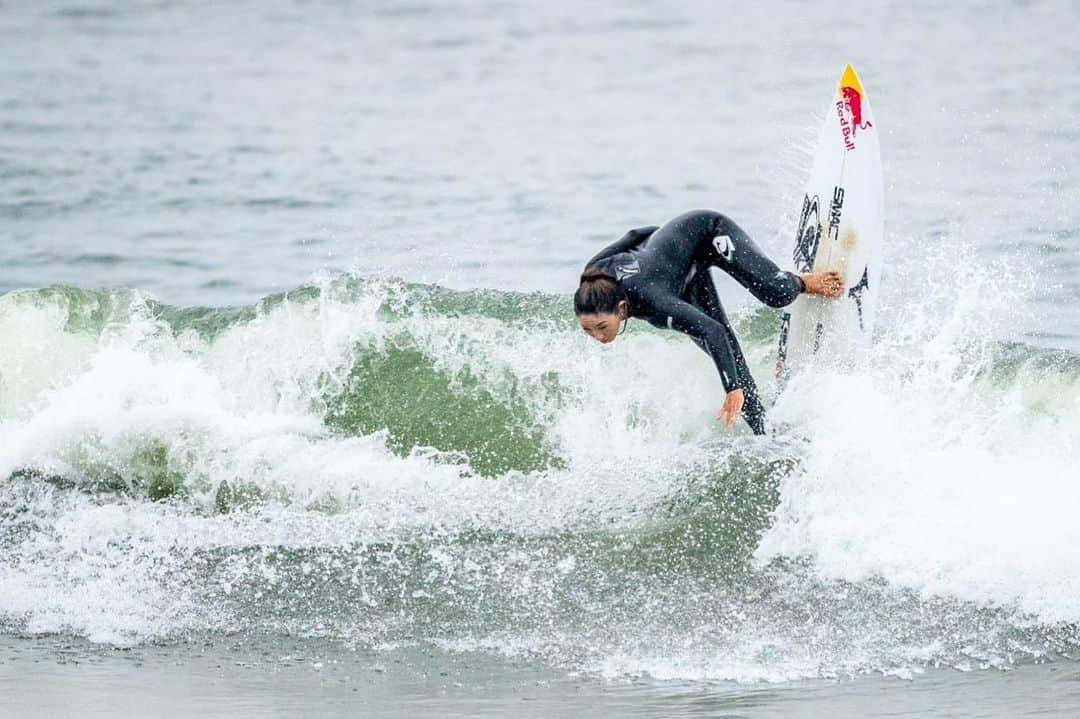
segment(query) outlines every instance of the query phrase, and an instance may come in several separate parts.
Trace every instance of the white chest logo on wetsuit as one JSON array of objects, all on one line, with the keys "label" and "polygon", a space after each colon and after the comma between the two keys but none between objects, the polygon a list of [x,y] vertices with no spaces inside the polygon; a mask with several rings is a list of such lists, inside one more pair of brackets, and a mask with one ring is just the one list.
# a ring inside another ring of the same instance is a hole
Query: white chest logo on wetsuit
[{"label": "white chest logo on wetsuit", "polygon": [[733,261],[734,251],[734,245],[731,239],[728,235],[719,235],[713,238],[713,246],[722,258],[729,263]]},{"label": "white chest logo on wetsuit", "polygon": [[636,258],[628,262],[621,264],[615,266],[616,279],[620,281],[626,277],[638,274],[640,270],[639,262]]}]

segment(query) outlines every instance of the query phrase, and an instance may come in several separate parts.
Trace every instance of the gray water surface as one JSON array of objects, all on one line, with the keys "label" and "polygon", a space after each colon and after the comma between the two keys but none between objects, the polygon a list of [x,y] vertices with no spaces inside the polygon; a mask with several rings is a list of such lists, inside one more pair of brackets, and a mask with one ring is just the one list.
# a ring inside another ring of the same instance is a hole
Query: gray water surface
[{"label": "gray water surface", "polygon": [[282,2],[214,4],[198,8],[176,3],[105,3],[86,5],[57,2],[8,4],[0,21],[0,214],[8,240],[0,244],[0,289],[61,283],[139,287],[172,302],[205,305],[244,302],[301,284],[319,269],[351,269],[461,286],[568,291],[581,262],[602,242],[635,225],[659,223],[691,207],[718,207],[738,220],[772,252],[784,253],[817,124],[845,61],[860,70],[882,132],[890,263],[926,263],[945,237],[973,244],[978,262],[1019,262],[1018,273],[1035,273],[1039,287],[1017,307],[1019,329],[1051,344],[1078,347],[1075,314],[1066,310],[1077,298],[1078,187],[1080,64],[1074,41],[1079,11],[1075,3],[878,3],[873,5],[703,2],[631,3],[584,9],[575,4]]}]

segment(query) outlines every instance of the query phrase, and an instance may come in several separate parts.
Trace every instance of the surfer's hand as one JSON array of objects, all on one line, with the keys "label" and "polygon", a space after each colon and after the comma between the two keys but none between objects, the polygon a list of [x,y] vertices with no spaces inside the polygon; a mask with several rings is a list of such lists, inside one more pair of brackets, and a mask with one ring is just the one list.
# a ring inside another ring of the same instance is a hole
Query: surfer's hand
[{"label": "surfer's hand", "polygon": [[799,275],[804,285],[806,293],[827,297],[838,297],[842,294],[845,285],[843,277],[836,271],[830,270]]},{"label": "surfer's hand", "polygon": [[744,403],[744,394],[742,388],[732,390],[727,394],[723,405],[716,417],[725,422],[725,429],[730,429],[741,411]]}]

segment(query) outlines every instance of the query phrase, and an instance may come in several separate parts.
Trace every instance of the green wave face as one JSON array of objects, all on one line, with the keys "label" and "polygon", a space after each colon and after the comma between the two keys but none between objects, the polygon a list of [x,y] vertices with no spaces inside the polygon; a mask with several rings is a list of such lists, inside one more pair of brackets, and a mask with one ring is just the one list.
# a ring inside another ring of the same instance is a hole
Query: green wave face
[{"label": "green wave face", "polygon": [[[324,393],[326,425],[341,432],[365,435],[385,429],[388,446],[403,456],[419,448],[432,448],[459,458],[476,472],[489,477],[510,471],[531,472],[559,465],[561,461],[545,435],[542,416],[537,418],[525,393],[539,392],[545,401],[563,391],[554,372],[544,373],[534,382],[521,382],[508,370],[492,387],[467,364],[441,367],[438,357],[426,354],[406,328],[387,335],[381,347],[358,347],[346,379]],[[504,326],[527,331],[530,324],[566,325],[561,299],[542,296],[513,295],[488,291],[456,292],[424,285],[405,285],[378,307],[377,317],[393,327],[425,322],[427,317],[452,318],[466,324],[471,317],[497,321]],[[364,287],[350,284],[347,291],[354,296],[364,293]]]},{"label": "green wave face", "polygon": [[416,447],[431,447],[446,453],[460,455],[469,466],[485,476],[496,476],[512,470],[530,472],[548,468],[559,460],[547,445],[542,426],[538,425],[521,399],[513,394],[500,400],[466,369],[456,374],[441,370],[418,349],[407,347],[387,347],[383,352],[359,352],[349,373],[343,390],[324,397],[327,408],[325,420],[329,427],[351,434],[367,435],[385,428],[390,448],[405,456]]},{"label": "green wave face", "polygon": [[[591,342],[578,330],[567,297],[439,287],[342,277],[235,308],[177,308],[149,300],[136,291],[24,290],[0,296],[0,552],[0,622],[6,631],[70,633],[109,643],[183,640],[221,632],[313,634],[360,644],[432,642],[444,648],[530,655],[577,670],[618,674],[751,680],[911,671],[930,664],[1007,663],[1076,649],[1079,616],[1060,578],[1069,574],[1074,522],[1068,521],[1080,377],[1076,356],[987,340],[961,321],[887,326],[865,368],[830,369],[793,381],[773,409],[775,434],[721,433],[713,418],[723,394],[709,359],[683,337],[635,323],[612,347]],[[779,313],[764,309],[743,317],[736,330],[766,394]],[[984,552],[1002,524],[1024,528],[1010,552]],[[1045,575],[1015,559],[1038,549]],[[1022,467],[1032,491],[1012,492]]]}]

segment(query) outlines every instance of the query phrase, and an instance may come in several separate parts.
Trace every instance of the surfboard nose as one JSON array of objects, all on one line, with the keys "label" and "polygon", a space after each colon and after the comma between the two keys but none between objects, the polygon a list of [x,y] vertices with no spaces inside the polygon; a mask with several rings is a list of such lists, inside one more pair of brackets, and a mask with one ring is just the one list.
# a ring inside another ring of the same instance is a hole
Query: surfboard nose
[{"label": "surfboard nose", "polygon": [[851,64],[846,64],[841,76],[839,83],[840,88],[848,87],[853,89],[858,92],[860,96],[865,95],[859,79],[854,69]]}]

